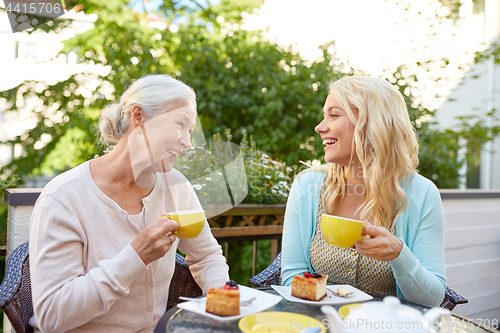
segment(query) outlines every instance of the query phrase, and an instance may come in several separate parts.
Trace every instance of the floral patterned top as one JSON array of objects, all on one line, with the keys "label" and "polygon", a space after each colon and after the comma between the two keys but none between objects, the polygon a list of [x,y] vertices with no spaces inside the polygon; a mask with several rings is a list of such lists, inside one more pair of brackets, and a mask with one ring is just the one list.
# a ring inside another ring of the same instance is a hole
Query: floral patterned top
[{"label": "floral patterned top", "polygon": [[[360,255],[356,249],[339,247],[327,244],[322,234],[320,226],[321,222],[321,215],[325,213],[324,190],[324,185],[321,192],[316,221],[315,235],[312,240],[309,250],[311,264],[315,272],[328,275],[328,285],[334,285],[347,284],[368,293],[380,295],[392,295],[396,296],[396,283],[390,262],[376,260]],[[395,227],[391,227],[390,231],[395,235]]]}]

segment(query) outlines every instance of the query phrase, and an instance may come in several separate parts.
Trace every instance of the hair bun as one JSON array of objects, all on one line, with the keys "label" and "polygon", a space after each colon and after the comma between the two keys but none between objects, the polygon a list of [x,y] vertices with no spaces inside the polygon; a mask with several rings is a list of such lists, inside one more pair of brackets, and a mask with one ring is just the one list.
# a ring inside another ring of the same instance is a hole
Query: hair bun
[{"label": "hair bun", "polygon": [[113,103],[108,105],[102,110],[99,125],[99,129],[101,137],[104,141],[108,142],[117,143],[119,139],[123,133],[123,117],[121,104],[117,103]]},{"label": "hair bun", "polygon": [[102,111],[99,127],[101,141],[105,144],[113,143],[117,143],[127,131],[130,125],[130,121],[131,113],[135,105],[139,105],[144,113],[144,119],[149,120],[157,116],[182,106],[189,105],[196,111],[196,96],[192,88],[181,82],[165,74],[163,75],[153,75],[145,76],[135,81],[126,90],[120,97],[120,102],[107,105]]}]

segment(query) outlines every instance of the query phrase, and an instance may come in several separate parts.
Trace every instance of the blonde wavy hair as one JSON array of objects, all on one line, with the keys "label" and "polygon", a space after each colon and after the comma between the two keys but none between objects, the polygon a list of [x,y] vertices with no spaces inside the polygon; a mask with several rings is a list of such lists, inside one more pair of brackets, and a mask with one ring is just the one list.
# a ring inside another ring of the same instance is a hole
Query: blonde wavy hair
[{"label": "blonde wavy hair", "polygon": [[[341,106],[355,126],[353,138],[352,155],[357,154],[362,167],[364,184],[366,191],[366,200],[358,210],[362,219],[366,219],[375,225],[391,228],[408,203],[401,185],[406,176],[416,173],[416,168],[418,164],[418,145],[416,133],[410,121],[405,101],[400,92],[388,82],[380,78],[350,76],[331,83],[329,87],[329,92]],[[326,209],[330,214],[348,189],[345,178],[346,166],[330,163],[325,180],[326,189],[325,194]],[[358,110],[357,119],[353,113],[353,108]]]}]

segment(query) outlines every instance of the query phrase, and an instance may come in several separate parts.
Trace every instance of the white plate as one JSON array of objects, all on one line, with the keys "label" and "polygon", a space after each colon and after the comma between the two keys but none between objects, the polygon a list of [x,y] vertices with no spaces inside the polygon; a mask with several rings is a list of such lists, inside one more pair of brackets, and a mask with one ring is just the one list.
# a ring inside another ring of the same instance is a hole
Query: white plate
[{"label": "white plate", "polygon": [[223,317],[212,314],[205,311],[206,297],[202,298],[199,300],[186,302],[178,304],[177,307],[186,310],[221,321],[230,321],[242,318],[242,317],[266,310],[272,307],[281,301],[282,297],[240,285],[239,287],[240,291],[240,300],[244,301],[256,296],[256,299],[249,305],[240,307],[240,315],[235,316]]},{"label": "white plate", "polygon": [[[302,303],[312,305],[318,306],[325,305],[340,305],[352,303],[364,302],[373,299],[373,297],[349,285],[327,285],[327,296],[323,300],[319,301],[310,301],[302,299],[296,297],[291,295],[291,286],[280,286],[272,285],[272,288],[282,295],[285,299],[289,301]],[[337,289],[343,286],[347,286],[352,292],[352,294],[342,297],[334,295]]]}]

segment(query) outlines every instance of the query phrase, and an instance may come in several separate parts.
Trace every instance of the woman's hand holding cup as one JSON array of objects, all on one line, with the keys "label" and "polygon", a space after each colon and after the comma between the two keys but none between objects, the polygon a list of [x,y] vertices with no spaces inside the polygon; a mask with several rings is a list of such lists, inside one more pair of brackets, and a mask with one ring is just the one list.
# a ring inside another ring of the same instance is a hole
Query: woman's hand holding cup
[{"label": "woman's hand holding cup", "polygon": [[132,241],[131,245],[146,265],[164,256],[170,249],[176,239],[176,235],[174,233],[179,227],[179,223],[176,221],[168,219],[163,211],[160,215],[161,218],[143,229],[136,238]]},{"label": "woman's hand holding cup", "polygon": [[382,261],[389,261],[398,257],[402,249],[403,245],[402,241],[395,236],[387,229],[383,227],[373,225],[367,221],[363,220],[364,225],[363,228],[362,233],[367,236],[357,241],[354,246],[360,254],[366,257]]}]

